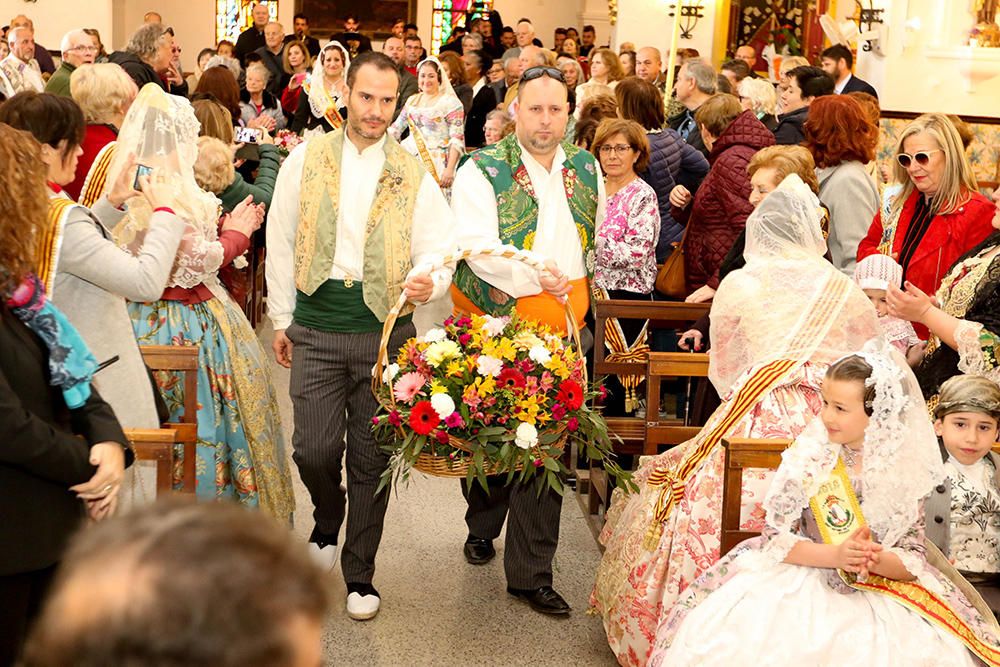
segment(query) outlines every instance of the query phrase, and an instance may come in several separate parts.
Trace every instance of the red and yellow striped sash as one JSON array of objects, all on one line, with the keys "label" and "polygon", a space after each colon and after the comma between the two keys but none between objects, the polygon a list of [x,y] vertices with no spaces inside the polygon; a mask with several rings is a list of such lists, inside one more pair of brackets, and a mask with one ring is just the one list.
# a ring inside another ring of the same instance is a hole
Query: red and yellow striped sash
[{"label": "red and yellow striped sash", "polygon": [[788,347],[787,358],[776,359],[758,368],[743,385],[726,407],[726,413],[707,434],[703,429],[696,447],[674,468],[656,469],[650,475],[646,483],[652,487],[660,487],[653,518],[644,542],[648,549],[655,548],[662,533],[662,527],[673,507],[683,497],[688,480],[702,465],[717,445],[752,408],[784,378],[803,363],[806,349],[831,326],[832,320],[852,285],[849,280],[828,280],[820,299],[807,314],[804,324],[800,327]]},{"label": "red and yellow striped sash", "polygon": [[47,295],[51,298],[53,291],[58,259],[64,230],[64,218],[67,211],[77,204],[71,200],[63,197],[52,197],[50,201],[46,225],[39,235],[36,258],[36,268],[35,272],[44,286]]},{"label": "red and yellow striped sash", "polygon": [[88,173],[80,193],[79,202],[84,206],[90,208],[104,193],[111,164],[116,152],[116,142],[111,142],[102,148]]},{"label": "red and yellow striped sash", "polygon": [[411,118],[407,117],[407,122],[411,136],[412,136],[417,147],[419,156],[425,167],[432,176],[436,182],[440,184],[440,178],[423,136]]},{"label": "red and yellow striped sash", "polygon": [[[629,345],[620,323],[617,318],[608,318],[605,322],[605,345],[609,352],[605,360],[610,363],[642,363],[648,360],[649,347],[647,343],[647,334],[648,320],[644,325],[640,333],[633,343]],[[625,391],[625,410],[630,413],[637,406],[637,397],[634,392],[638,386],[645,378],[645,374],[617,375]],[[595,300],[606,300],[610,298],[606,290],[595,286],[592,291]]]}]

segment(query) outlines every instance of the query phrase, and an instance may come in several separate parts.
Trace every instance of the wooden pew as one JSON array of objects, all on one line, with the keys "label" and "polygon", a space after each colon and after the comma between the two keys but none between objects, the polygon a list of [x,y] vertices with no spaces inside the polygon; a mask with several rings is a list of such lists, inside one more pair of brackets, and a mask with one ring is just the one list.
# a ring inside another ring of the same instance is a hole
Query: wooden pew
[{"label": "wooden pew", "polygon": [[705,353],[667,352],[650,352],[648,356],[645,429],[645,438],[642,455],[656,455],[662,446],[670,447],[682,443],[695,436],[701,429],[701,425],[686,425],[680,420],[666,420],[660,418],[660,390],[663,379],[678,378],[704,378],[708,377],[709,355]]},{"label": "wooden pew", "polygon": [[[176,429],[125,429],[124,431],[132,446],[137,461],[154,461],[156,466],[156,489],[157,497],[172,492],[172,477],[175,458],[174,447],[177,436]],[[193,483],[191,491],[193,494]]]},{"label": "wooden pew", "polygon": [[747,468],[764,469],[776,469],[780,465],[782,452],[791,444],[791,440],[783,439],[759,439],[729,438],[722,441],[725,449],[725,457],[723,487],[723,502],[721,524],[722,531],[721,535],[720,556],[724,555],[741,542],[759,534],[754,532],[740,530],[740,517],[743,470]]}]

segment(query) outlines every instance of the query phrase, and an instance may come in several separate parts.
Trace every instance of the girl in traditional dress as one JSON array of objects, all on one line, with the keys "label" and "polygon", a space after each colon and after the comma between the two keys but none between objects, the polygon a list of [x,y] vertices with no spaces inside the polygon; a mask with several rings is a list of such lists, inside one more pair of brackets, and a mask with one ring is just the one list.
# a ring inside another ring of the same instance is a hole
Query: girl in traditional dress
[{"label": "girl in traditional dress", "polygon": [[389,129],[393,137],[399,140],[404,130],[409,129],[409,135],[401,145],[410,153],[418,156],[447,194],[455,175],[459,159],[464,151],[464,113],[462,103],[456,95],[449,80],[437,58],[431,57],[419,63],[417,69],[420,92],[406,101],[398,116]]},{"label": "girl in traditional dress", "polygon": [[[623,665],[645,665],[658,622],[679,596],[701,574],[718,560],[720,551],[724,437],[794,438],[821,409],[820,381],[828,365],[881,332],[871,303],[851,280],[825,261],[818,200],[798,176],[790,175],[763,200],[747,221],[746,266],[724,278],[714,299],[711,328],[713,347],[708,376],[724,401],[697,437],[642,464],[634,477],[640,492],[629,495],[616,491],[601,538],[606,547],[590,602],[604,619],[610,645]],[[748,470],[743,496],[742,530],[761,530],[763,523],[762,500],[770,473]]]},{"label": "girl in traditional dress", "polygon": [[873,341],[861,352],[833,363],[823,382],[823,411],[786,451],[765,500],[766,528],[763,536],[746,541],[690,586],[658,630],[650,665],[731,665],[751,656],[760,665],[856,664],[861,665],[975,665],[978,658],[990,665],[1000,664],[1000,627],[981,598],[924,536],[923,499],[944,477],[944,468],[918,385],[904,358],[881,341]]},{"label": "girl in traditional dress", "polygon": [[345,76],[351,60],[347,51],[338,41],[332,41],[325,46],[316,59],[312,73],[308,81],[303,84],[304,95],[299,95],[299,101],[291,126],[292,131],[307,137],[312,134],[329,132],[342,127],[346,114],[348,91]]},{"label": "girl in traditional dress", "polygon": [[[247,319],[219,283],[216,272],[247,250],[251,235],[263,220],[262,206],[251,206],[249,197],[223,221],[221,235],[218,230],[219,202],[214,196],[199,189],[193,176],[199,126],[187,99],[166,95],[158,86],[147,84],[133,103],[119,135],[119,148],[111,169],[112,183],[132,159],[169,175],[179,183],[174,212],[186,226],[166,289],[158,301],[128,304],[133,326],[139,345],[190,345],[199,347],[196,484],[197,495],[203,499],[228,498],[249,506],[260,506],[281,520],[289,520],[294,504],[278,409],[267,357]],[[153,211],[143,199],[133,198],[124,220],[115,230],[118,243],[138,255],[149,232]],[[158,378],[174,421],[183,409],[183,387],[178,377]]]}]

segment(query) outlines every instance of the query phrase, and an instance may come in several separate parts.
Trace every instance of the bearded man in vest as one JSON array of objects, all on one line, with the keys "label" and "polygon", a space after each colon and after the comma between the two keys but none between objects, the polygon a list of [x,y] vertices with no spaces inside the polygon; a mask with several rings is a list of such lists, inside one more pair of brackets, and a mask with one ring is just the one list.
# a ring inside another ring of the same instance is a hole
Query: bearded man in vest
[{"label": "bearded man in vest", "polygon": [[[473,153],[458,170],[452,191],[452,210],[463,220],[456,237],[461,249],[500,243],[531,251],[543,259],[547,269],[542,272],[502,258],[487,258],[458,264],[451,294],[458,312],[500,316],[516,310],[524,318],[537,320],[569,336],[568,326],[575,326],[593,342],[582,321],[590,306],[588,283],[594,271],[594,232],[603,217],[606,198],[599,166],[591,154],[563,141],[569,113],[567,88],[560,70],[543,66],[528,68],[521,76],[515,105],[516,131],[501,141]],[[536,612],[566,615],[571,608],[552,586],[552,561],[557,547],[562,496],[548,489],[539,494],[534,483],[505,485],[506,475],[489,478],[489,495],[478,486],[462,486],[469,505],[465,520],[470,532],[463,551],[469,563],[484,564],[496,554],[492,543],[508,520],[504,562],[509,593],[527,601]],[[568,324],[563,300],[569,299],[577,321]]]},{"label": "bearded man in vest", "polygon": [[[347,612],[355,620],[374,618],[380,606],[380,595],[372,585],[375,557],[382,534],[390,490],[374,493],[389,460],[375,442],[370,423],[378,408],[371,391],[372,369],[376,362],[382,328],[390,310],[403,291],[411,303],[422,303],[446,294],[452,275],[450,268],[430,269],[454,249],[452,214],[440,189],[418,160],[385,133],[395,109],[400,79],[394,62],[382,53],[366,52],[352,62],[346,77],[349,90],[346,128],[314,138],[292,151],[279,172],[268,219],[266,271],[269,313],[275,329],[273,347],[278,363],[291,368],[290,389],[294,413],[293,458],[313,501],[315,526],[308,545],[319,563],[334,567],[338,532],[345,517],[345,494],[341,487],[341,465],[346,443],[347,497],[349,509],[341,562],[348,593]],[[407,304],[389,340],[390,355],[416,333],[411,321],[412,305]]]}]

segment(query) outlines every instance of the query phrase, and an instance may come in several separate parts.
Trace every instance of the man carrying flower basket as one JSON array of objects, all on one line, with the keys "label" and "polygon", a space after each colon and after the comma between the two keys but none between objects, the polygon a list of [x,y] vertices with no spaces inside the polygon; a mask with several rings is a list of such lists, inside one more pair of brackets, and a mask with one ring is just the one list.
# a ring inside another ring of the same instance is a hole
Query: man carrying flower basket
[{"label": "man carrying flower basket", "polygon": [[[395,110],[399,85],[396,65],[383,54],[368,52],[353,60],[347,75],[349,116],[345,128],[312,139],[293,150],[279,172],[267,229],[268,308],[275,330],[273,347],[278,363],[291,369],[290,389],[294,414],[293,457],[314,504],[315,527],[309,545],[316,559],[332,569],[339,530],[345,517],[345,499],[341,484],[341,461],[346,447],[348,518],[341,562],[348,592],[347,614],[360,621],[377,615],[381,598],[373,586],[374,565],[390,491],[378,487],[389,460],[375,442],[370,424],[379,406],[370,390],[373,367],[380,351],[382,326],[402,293],[414,304],[444,295],[452,279],[450,268],[428,269],[453,250],[452,214],[437,184],[418,161],[385,134]],[[415,334],[408,305],[389,339],[397,348]]]},{"label": "man carrying flower basket", "polygon": [[[559,69],[533,66],[522,74],[515,106],[516,132],[494,145],[475,151],[458,170],[452,192],[452,209],[462,221],[456,236],[460,249],[505,245],[532,252],[544,262],[544,271],[496,257],[471,258],[457,266],[452,293],[458,317],[510,316],[537,321],[563,337],[570,335],[569,326],[580,329],[590,305],[588,283],[594,268],[594,232],[602,217],[605,203],[604,184],[593,155],[563,141],[568,118],[568,90]],[[571,608],[552,586],[552,560],[557,549],[562,495],[550,487],[540,489],[528,479],[508,485],[508,476],[489,476],[489,494],[478,485],[462,484],[469,507],[465,518],[470,532],[463,550],[469,563],[484,564],[495,556],[493,544],[509,514],[504,563],[509,593],[527,601],[536,612],[566,615]],[[562,400],[549,413],[552,419],[566,421],[566,427],[576,427],[576,417],[566,418],[567,411],[582,405],[584,389],[579,382],[563,382]],[[516,432],[515,445],[529,444],[538,434],[530,419]],[[517,377],[498,373],[496,382],[517,382]],[[567,323],[567,298],[577,321]],[[532,405],[517,406],[531,416]]]}]

